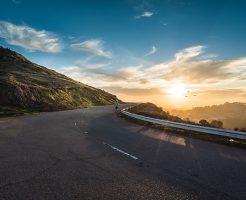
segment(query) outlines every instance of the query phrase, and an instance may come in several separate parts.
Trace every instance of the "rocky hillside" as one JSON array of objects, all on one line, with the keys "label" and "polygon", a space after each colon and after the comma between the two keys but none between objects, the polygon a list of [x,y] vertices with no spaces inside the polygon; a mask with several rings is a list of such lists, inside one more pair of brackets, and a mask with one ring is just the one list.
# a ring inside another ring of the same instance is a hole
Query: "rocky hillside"
[{"label": "rocky hillside", "polygon": [[73,80],[61,74],[49,69],[31,62],[21,55],[6,48],[0,47],[0,115],[3,115],[11,113],[19,113],[35,111],[51,111],[87,107],[95,105],[103,105],[112,104],[117,98],[116,96],[99,89],[95,88]]}]

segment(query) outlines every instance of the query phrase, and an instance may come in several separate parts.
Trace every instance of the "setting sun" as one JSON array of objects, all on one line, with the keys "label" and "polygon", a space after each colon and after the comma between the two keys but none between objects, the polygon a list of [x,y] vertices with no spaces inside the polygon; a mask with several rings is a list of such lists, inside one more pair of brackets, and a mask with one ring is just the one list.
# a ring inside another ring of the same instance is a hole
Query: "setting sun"
[{"label": "setting sun", "polygon": [[179,99],[184,98],[187,92],[187,89],[185,85],[181,83],[174,83],[168,87],[167,91],[170,97],[172,97],[174,99]]}]

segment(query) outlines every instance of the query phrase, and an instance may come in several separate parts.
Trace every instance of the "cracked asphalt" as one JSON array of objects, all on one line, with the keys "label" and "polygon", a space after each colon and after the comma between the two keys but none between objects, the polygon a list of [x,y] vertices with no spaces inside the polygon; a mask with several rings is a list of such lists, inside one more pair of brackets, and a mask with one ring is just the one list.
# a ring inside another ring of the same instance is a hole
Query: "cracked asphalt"
[{"label": "cracked asphalt", "polygon": [[0,200],[8,200],[71,199],[193,199],[236,199],[246,199],[246,150],[195,139],[161,131],[135,124],[117,116],[112,106],[101,106],[92,108],[58,112],[44,113],[38,115],[4,118],[0,118]]}]

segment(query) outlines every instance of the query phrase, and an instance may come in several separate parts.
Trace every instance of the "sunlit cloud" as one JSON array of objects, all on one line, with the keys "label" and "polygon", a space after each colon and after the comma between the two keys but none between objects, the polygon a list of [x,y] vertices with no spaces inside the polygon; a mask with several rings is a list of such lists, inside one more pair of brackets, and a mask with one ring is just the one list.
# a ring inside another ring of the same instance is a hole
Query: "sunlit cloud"
[{"label": "sunlit cloud", "polygon": [[2,21],[0,21],[0,37],[4,39],[7,43],[15,46],[19,46],[28,50],[33,51],[39,51],[43,52],[56,53],[61,51],[62,49],[62,45],[58,37],[54,34],[50,32],[43,30],[37,30],[28,26],[24,25],[16,25],[8,22]]},{"label": "sunlit cloud", "polygon": [[[205,48],[204,46],[194,46],[182,50],[178,52],[174,55],[174,59],[169,61],[150,66],[144,66],[142,65],[122,67],[109,71],[105,71],[103,72],[94,70],[94,75],[99,76],[103,75],[103,79],[107,81],[107,77],[110,85],[113,78],[115,82],[119,81],[126,80],[125,84],[131,82],[135,84],[139,83],[139,88],[148,86],[153,87],[152,83],[160,82],[169,82],[174,80],[178,80],[183,82],[187,84],[204,84],[219,83],[220,81],[231,80],[243,80],[243,78],[246,73],[246,57],[231,60],[207,59],[202,59],[198,57],[202,54]],[[89,72],[87,68],[83,68],[84,72]],[[102,63],[97,65],[102,66],[106,66]],[[85,63],[86,66],[91,64]]]},{"label": "sunlit cloud", "polygon": [[[174,55],[174,59],[168,62],[161,63],[151,66],[145,66],[141,65],[135,66],[121,67],[109,72],[108,71],[94,70],[94,75],[99,76],[105,81],[109,81],[109,85],[113,79],[115,82],[125,80],[125,84],[132,83],[136,85],[141,88],[148,86],[153,87],[153,84],[157,82],[169,82],[173,80],[178,80],[183,82],[187,84],[206,84],[217,83],[221,81],[229,80],[242,79],[246,73],[246,57],[236,59],[232,60],[224,60],[202,59],[198,57],[203,53],[205,46],[194,46],[182,50],[178,52]],[[87,68],[83,68],[84,72],[92,72]],[[99,66],[105,66],[105,64],[101,63],[95,64]],[[90,66],[90,64],[86,63],[84,64]]]},{"label": "sunlit cloud", "polygon": [[135,19],[139,19],[145,17],[152,17],[154,13],[149,11],[146,11],[141,14],[134,17]]},{"label": "sunlit cloud", "polygon": [[114,93],[126,94],[134,96],[142,96],[153,95],[157,95],[161,93],[160,89],[158,88],[146,88],[148,89],[140,88],[129,88],[119,87],[115,87],[111,86],[113,87],[107,86],[109,87],[103,87],[103,89],[108,90],[109,90]]},{"label": "sunlit cloud", "polygon": [[[90,66],[90,63],[85,64],[84,67],[75,70],[74,74],[69,72],[67,73],[75,76],[71,77],[94,86],[108,90],[113,93],[122,95],[125,97],[131,97],[137,99],[136,96],[141,96],[141,98],[151,99],[151,95],[154,96],[153,100],[160,101],[155,98],[167,98],[167,96],[174,96],[173,92],[178,91],[178,97],[186,99],[195,98],[214,95],[218,99],[229,98],[233,94],[235,99],[236,97],[242,99],[245,95],[243,96],[245,85],[246,68],[246,57],[229,60],[218,59],[217,57],[210,56],[203,58],[202,54],[206,56],[205,47],[200,45],[183,49],[174,54],[174,56],[171,60],[153,65],[143,65],[143,64],[132,66],[112,68],[111,64],[105,65],[107,63],[98,63],[99,68],[90,69],[90,67],[85,67],[86,65]],[[172,95],[170,95],[170,88],[173,88],[174,83],[179,83],[182,87],[172,89]],[[157,97],[157,95],[161,95],[163,97]],[[66,70],[73,71],[73,69],[68,69]]]},{"label": "sunlit cloud", "polygon": [[155,54],[157,51],[157,47],[153,46],[152,46],[150,50],[145,56],[149,56]]},{"label": "sunlit cloud", "polygon": [[106,51],[104,48],[103,41],[99,39],[90,39],[92,40],[87,40],[80,43],[77,43],[71,44],[71,48],[75,50],[89,52],[96,55],[108,58],[110,58],[112,57],[112,53],[110,51]]},{"label": "sunlit cloud", "polygon": [[227,95],[228,96],[232,94],[236,96],[240,96],[246,98],[246,88],[244,89],[216,89],[202,90],[195,92],[199,95],[208,95],[219,96],[223,96]]},{"label": "sunlit cloud", "polygon": [[190,83],[214,83],[230,79],[237,79],[241,76],[246,73],[246,57],[239,58],[231,60],[209,59],[203,59],[198,57],[201,55],[204,48],[200,47],[196,47],[194,48],[189,48],[176,54],[175,60],[163,65],[167,65],[166,67],[170,68],[170,72],[167,74],[163,74],[163,78],[167,80],[172,80],[174,77],[185,82]]}]

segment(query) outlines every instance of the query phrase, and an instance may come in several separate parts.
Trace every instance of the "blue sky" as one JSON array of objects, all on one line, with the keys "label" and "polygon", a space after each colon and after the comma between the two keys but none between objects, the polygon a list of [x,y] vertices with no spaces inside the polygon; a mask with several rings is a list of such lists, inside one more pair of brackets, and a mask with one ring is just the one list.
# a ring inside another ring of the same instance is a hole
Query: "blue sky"
[{"label": "blue sky", "polygon": [[[159,0],[146,1],[130,0],[114,1],[72,0],[68,1],[24,0],[0,0],[1,4],[0,21],[0,45],[8,47],[21,53],[34,62],[44,65],[82,81],[117,93],[117,86],[123,98],[128,98],[132,90],[142,88],[154,91],[159,83],[156,77],[151,77],[158,83],[146,84],[145,75],[149,80],[146,70],[165,63],[170,66],[175,59],[177,62],[177,54],[187,52],[196,54],[191,58],[202,61],[209,59],[216,68],[216,62],[222,62],[228,60],[240,61],[241,70],[235,70],[239,73],[232,75],[244,78],[245,69],[244,62],[246,48],[245,42],[246,28],[246,2],[242,0],[212,0],[197,1],[187,0]],[[183,81],[190,90],[198,88],[209,89],[208,81],[205,80],[202,86],[191,85],[192,81],[182,77],[177,80],[170,81]],[[130,75],[137,74],[138,82],[143,82],[142,86],[134,83],[134,87],[118,85],[123,84],[132,84],[124,75]],[[231,89],[245,89],[245,82],[238,81]],[[220,82],[213,82],[218,89],[225,89]],[[164,72],[163,88],[169,80]],[[209,66],[205,66],[204,73],[208,73]],[[146,72],[139,78],[142,71]],[[99,82],[94,80],[100,78]],[[167,68],[163,67],[162,72]],[[216,76],[213,80],[218,79]]]}]

